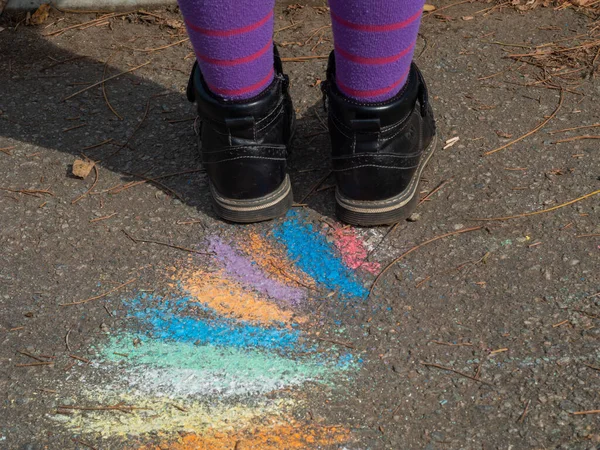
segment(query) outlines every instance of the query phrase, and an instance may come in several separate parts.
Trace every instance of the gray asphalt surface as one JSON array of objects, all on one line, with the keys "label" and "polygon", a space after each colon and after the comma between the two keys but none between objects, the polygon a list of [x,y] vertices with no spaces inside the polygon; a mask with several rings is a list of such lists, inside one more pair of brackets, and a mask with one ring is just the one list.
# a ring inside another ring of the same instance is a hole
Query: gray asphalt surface
[{"label": "gray asphalt surface", "polygon": [[[363,364],[325,389],[300,386],[305,405],[294,413],[297,420],[348,427],[354,437],[345,444],[306,444],[306,448],[393,449],[592,449],[600,447],[600,331],[599,199],[597,195],[545,213],[501,221],[481,222],[472,219],[512,216],[554,207],[600,190],[599,139],[555,141],[585,134],[600,135],[594,128],[554,134],[550,131],[600,123],[600,83],[588,64],[599,46],[577,50],[571,58],[536,60],[546,71],[506,55],[536,51],[537,45],[564,39],[564,49],[591,42],[592,19],[581,11],[540,8],[522,14],[506,7],[481,13],[492,4],[476,3],[454,6],[424,19],[416,57],[432,93],[442,144],[458,136],[454,145],[440,149],[423,176],[421,196],[443,186],[418,208],[414,221],[402,223],[387,235],[387,227],[356,231],[370,244],[369,260],[384,266],[409,249],[436,236],[481,225],[483,229],[439,240],[416,250],[385,274],[365,302],[347,304],[332,297],[319,308],[301,308],[301,313],[314,317],[327,337],[351,343]],[[201,171],[193,130],[194,111],[183,94],[193,59],[188,41],[161,49],[186,37],[174,9],[153,12],[170,21],[137,15],[111,18],[108,23],[47,37],[48,33],[97,17],[56,12],[40,27],[26,27],[19,16],[0,17],[0,150],[0,249],[0,361],[0,449],[133,448],[165,441],[162,433],[109,435],[71,427],[56,418],[59,405],[89,403],[81,392],[104,382],[98,367],[98,348],[122,330],[139,331],[123,298],[167,287],[162,271],[191,255],[180,249],[130,240],[126,235],[206,252],[206,237],[217,235],[232,241],[243,241],[249,232],[270,234],[283,220],[244,227],[220,222],[211,210],[205,176]],[[302,220],[334,239],[334,194],[331,177],[314,188],[329,169],[329,143],[320,120],[324,118],[318,81],[324,77],[325,59],[285,63],[300,121],[290,168],[293,184]],[[275,34],[284,57],[327,55],[332,45],[327,13],[321,7],[277,5],[277,29],[297,24]],[[106,95],[122,120],[109,110],[99,86],[64,102],[65,96],[107,77],[151,61],[148,65],[106,83]],[[98,172],[83,180],[71,176],[71,164],[83,154],[97,161]],[[102,294],[133,278],[137,281],[95,301],[69,307],[59,306]],[[485,155],[534,129],[552,115],[545,127],[505,149]],[[125,184],[175,173],[179,175],[133,186]],[[376,276],[362,271],[358,276],[368,289]],[[18,366],[42,362],[54,364]]]}]

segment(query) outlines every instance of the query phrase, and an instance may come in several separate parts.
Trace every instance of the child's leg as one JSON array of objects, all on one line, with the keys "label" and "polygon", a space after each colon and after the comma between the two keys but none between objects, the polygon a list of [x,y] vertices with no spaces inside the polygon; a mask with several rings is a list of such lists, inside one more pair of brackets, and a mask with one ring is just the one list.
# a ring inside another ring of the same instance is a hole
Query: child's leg
[{"label": "child's leg", "polygon": [[254,97],[270,85],[274,77],[272,40],[274,0],[179,0],[179,5],[203,76],[210,90],[220,98],[240,100]]},{"label": "child's leg", "polygon": [[344,94],[362,102],[375,102],[388,100],[396,95],[404,85],[409,71],[420,23],[424,0],[329,0],[331,12],[335,45],[336,69],[336,84]]}]

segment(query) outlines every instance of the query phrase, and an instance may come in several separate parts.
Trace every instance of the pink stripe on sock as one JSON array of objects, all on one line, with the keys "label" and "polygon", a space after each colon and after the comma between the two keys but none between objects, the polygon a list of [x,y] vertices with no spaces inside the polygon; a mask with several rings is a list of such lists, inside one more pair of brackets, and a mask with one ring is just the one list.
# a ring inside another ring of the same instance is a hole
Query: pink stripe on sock
[{"label": "pink stripe on sock", "polygon": [[376,97],[383,96],[391,91],[392,91],[402,84],[406,79],[410,67],[405,71],[398,81],[387,87],[379,89],[371,90],[362,90],[354,89],[341,83],[337,78],[336,83],[341,92],[350,97],[359,98],[363,99]]},{"label": "pink stripe on sock", "polygon": [[212,58],[196,53],[197,58],[202,61],[206,63],[215,65],[220,66],[233,66],[242,64],[254,61],[263,55],[268,51],[272,51],[273,42],[271,39],[263,48],[256,52],[248,56],[235,59],[223,60]]},{"label": "pink stripe on sock", "polygon": [[247,26],[235,29],[225,30],[215,30],[203,28],[197,26],[192,23],[188,20],[185,21],[188,27],[193,30],[204,35],[210,36],[221,37],[229,37],[250,32],[259,28],[267,23],[273,16],[273,11],[270,11],[264,18],[254,23]]},{"label": "pink stripe on sock", "polygon": [[391,63],[395,62],[410,53],[413,49],[416,43],[415,40],[410,46],[403,50],[398,54],[387,57],[364,57],[352,54],[342,49],[337,45],[335,46],[335,50],[338,55],[349,61],[360,64],[371,65],[382,65]]},{"label": "pink stripe on sock", "polygon": [[421,8],[414,15],[403,21],[391,24],[380,25],[360,24],[354,23],[341,18],[332,11],[331,12],[331,18],[341,25],[348,28],[359,31],[372,32],[388,32],[397,30],[405,27],[409,25],[416,20],[418,20],[422,13]]},{"label": "pink stripe on sock", "polygon": [[271,80],[274,75],[274,68],[271,68],[267,76],[256,83],[246,87],[238,89],[222,89],[212,85],[208,85],[209,89],[214,93],[221,96],[228,97],[235,97],[242,96],[249,93],[254,91],[261,90]]}]

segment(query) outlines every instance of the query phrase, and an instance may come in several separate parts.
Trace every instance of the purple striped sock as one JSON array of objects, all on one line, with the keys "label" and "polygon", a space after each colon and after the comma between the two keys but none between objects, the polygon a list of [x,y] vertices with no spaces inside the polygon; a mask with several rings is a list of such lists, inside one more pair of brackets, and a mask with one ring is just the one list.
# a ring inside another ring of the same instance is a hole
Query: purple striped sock
[{"label": "purple striped sock", "polygon": [[274,75],[272,41],[274,0],[178,0],[190,38],[200,69],[209,88],[214,94],[225,99],[234,100],[248,99],[260,93],[272,82]]},{"label": "purple striped sock", "polygon": [[335,48],[336,64],[336,82],[340,90],[347,96],[363,102],[376,102],[388,100],[396,95],[404,85],[408,75],[420,24],[424,0],[329,0],[331,11]]}]

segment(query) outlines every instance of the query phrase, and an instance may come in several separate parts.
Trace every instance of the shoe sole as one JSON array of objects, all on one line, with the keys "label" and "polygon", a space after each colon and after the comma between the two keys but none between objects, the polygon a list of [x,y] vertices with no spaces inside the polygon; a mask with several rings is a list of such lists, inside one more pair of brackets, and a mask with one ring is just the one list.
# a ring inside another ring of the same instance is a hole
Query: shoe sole
[{"label": "shoe sole", "polygon": [[336,212],[339,219],[344,222],[352,225],[361,226],[369,226],[386,225],[396,223],[409,217],[415,209],[418,203],[418,191],[421,175],[435,151],[437,144],[437,138],[435,135],[432,141],[424,153],[409,186],[401,193],[391,198],[377,201],[362,201],[354,200],[344,197],[336,188]]},{"label": "shoe sole", "polygon": [[213,206],[218,216],[227,221],[239,223],[252,223],[270,220],[284,215],[291,207],[293,203],[293,194],[289,175],[287,175],[280,187],[272,193],[263,197],[247,200],[232,199],[221,196],[211,184],[210,186],[213,202]]}]

